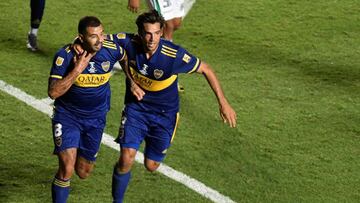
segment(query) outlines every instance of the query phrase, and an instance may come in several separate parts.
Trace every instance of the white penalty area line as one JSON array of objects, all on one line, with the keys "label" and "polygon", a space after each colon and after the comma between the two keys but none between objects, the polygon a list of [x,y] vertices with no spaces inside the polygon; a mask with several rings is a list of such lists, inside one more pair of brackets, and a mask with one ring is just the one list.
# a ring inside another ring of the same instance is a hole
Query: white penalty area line
[{"label": "white penalty area line", "polygon": [[[217,203],[236,203],[228,197],[221,194],[217,191],[194,179],[162,163],[157,171],[174,180],[180,183],[193,190],[202,196],[207,198]],[[0,89],[5,92],[23,102],[41,112],[50,116],[52,115],[52,111],[53,109],[51,105],[52,101],[48,98],[43,99],[39,100],[32,96],[26,93],[21,90],[10,85],[1,80],[0,81]],[[118,143],[114,142],[114,138],[108,134],[104,133],[102,139],[102,143],[109,147],[114,149],[120,151]],[[144,153],[138,152],[135,159],[138,162],[142,164],[144,159]]]}]

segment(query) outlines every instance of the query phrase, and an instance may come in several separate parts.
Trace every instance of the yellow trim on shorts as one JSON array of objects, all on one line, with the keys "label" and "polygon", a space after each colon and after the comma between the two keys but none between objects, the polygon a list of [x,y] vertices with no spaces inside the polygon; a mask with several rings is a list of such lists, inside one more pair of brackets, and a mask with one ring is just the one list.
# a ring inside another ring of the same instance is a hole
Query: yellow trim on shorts
[{"label": "yellow trim on shorts", "polygon": [[180,116],[179,112],[177,112],[176,117],[176,121],[174,130],[172,134],[172,137],[170,143],[172,143],[175,136],[177,127],[178,127],[178,123],[180,118]]}]

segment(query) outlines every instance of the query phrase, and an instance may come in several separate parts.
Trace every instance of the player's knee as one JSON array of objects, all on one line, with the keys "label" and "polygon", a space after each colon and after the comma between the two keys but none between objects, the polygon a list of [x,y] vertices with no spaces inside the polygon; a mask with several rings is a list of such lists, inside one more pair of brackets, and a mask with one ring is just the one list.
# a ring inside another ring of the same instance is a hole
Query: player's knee
[{"label": "player's knee", "polygon": [[117,170],[121,173],[126,173],[131,170],[134,160],[135,160],[136,150],[132,149],[124,149],[123,148],[122,153],[117,164],[116,163]]},{"label": "player's knee", "polygon": [[76,171],[76,173],[80,179],[85,179],[90,176],[91,172],[91,169],[77,168]]},{"label": "player's knee", "polygon": [[90,176],[92,170],[94,165],[94,162],[87,160],[84,158],[79,156],[77,160],[75,169],[76,173],[81,179],[85,179]]},{"label": "player's knee", "polygon": [[160,165],[160,163],[158,162],[146,160],[145,163],[145,167],[149,172],[153,172],[157,170]]},{"label": "player's knee", "polygon": [[119,160],[119,161],[116,165],[116,167],[118,171],[118,172],[123,174],[129,172],[131,169],[133,164],[133,160],[132,162],[129,158],[128,160]]}]

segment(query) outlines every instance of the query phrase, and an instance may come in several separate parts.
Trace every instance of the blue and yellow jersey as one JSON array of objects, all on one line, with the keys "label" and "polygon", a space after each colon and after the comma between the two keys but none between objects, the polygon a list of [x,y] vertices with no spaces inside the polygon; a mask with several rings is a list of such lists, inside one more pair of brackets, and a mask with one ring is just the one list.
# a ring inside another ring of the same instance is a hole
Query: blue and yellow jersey
[{"label": "blue and yellow jersey", "polygon": [[118,33],[110,36],[111,40],[118,44],[126,50],[128,56],[130,72],[133,80],[145,91],[145,96],[139,103],[137,100],[131,93],[129,83],[126,84],[127,89],[125,99],[125,104],[130,107],[136,108],[142,110],[148,110],[162,112],[177,112],[179,109],[178,80],[178,73],[191,73],[196,72],[200,65],[200,60],[188,52],[183,48],[169,41],[161,39],[159,46],[154,54],[151,58],[147,59],[145,53],[137,35],[125,33]]},{"label": "blue and yellow jersey", "polygon": [[[55,107],[57,111],[67,111],[81,117],[99,117],[104,115],[110,109],[110,89],[109,80],[112,74],[111,73],[114,64],[125,57],[125,52],[120,46],[109,40],[105,40],[103,44],[102,48],[93,56],[85,70],[77,77],[74,83],[65,94],[55,100]],[[75,56],[75,52],[71,49],[69,44],[59,50],[55,55],[50,73],[50,79],[63,79],[74,67],[73,57]]]}]

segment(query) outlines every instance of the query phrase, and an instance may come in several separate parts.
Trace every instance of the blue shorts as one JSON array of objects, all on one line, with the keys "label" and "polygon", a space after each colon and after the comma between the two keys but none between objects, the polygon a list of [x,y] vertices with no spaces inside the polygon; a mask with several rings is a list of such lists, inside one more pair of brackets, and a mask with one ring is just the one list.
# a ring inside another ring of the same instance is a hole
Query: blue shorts
[{"label": "blue shorts", "polygon": [[170,146],[174,138],[179,117],[179,113],[156,113],[141,111],[131,108],[125,107],[122,113],[121,124],[119,130],[119,134],[117,140],[120,144],[121,148],[132,148],[138,150],[143,140],[145,140],[144,156],[149,159],[160,162],[165,158],[167,150]]},{"label": "blue shorts", "polygon": [[100,147],[102,136],[106,121],[106,116],[99,118],[91,118],[91,119],[75,117],[69,113],[59,112],[55,112],[52,120],[53,138],[55,147],[54,154],[56,154],[66,149],[73,148],[77,148],[78,155],[90,161],[95,161],[96,159],[97,153]]}]

